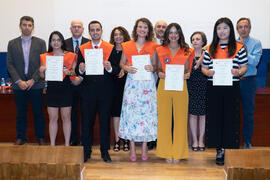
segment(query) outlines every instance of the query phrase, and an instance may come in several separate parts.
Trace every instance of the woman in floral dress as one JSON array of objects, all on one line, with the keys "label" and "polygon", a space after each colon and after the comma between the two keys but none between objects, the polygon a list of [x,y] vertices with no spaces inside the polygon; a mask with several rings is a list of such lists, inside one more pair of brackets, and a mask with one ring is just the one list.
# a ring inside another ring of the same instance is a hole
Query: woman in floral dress
[{"label": "woman in floral dress", "polygon": [[[136,21],[132,34],[133,40],[123,43],[122,46],[123,51],[120,63],[120,65],[124,71],[128,73],[125,86],[123,98],[122,108],[120,118],[119,137],[130,140],[130,159],[133,163],[138,158],[136,157],[135,142],[142,142],[142,160],[148,160],[147,146],[147,142],[154,141],[157,137],[157,109],[156,90],[155,81],[153,73],[155,65],[151,62],[151,58],[155,51],[155,50],[159,45],[153,42],[152,43],[153,35],[153,27],[150,21],[145,18],[141,18]],[[151,80],[134,80],[134,75],[137,71],[136,67],[132,67],[132,61],[133,57],[140,55],[150,55],[149,64],[145,66],[145,70],[151,72]]]}]

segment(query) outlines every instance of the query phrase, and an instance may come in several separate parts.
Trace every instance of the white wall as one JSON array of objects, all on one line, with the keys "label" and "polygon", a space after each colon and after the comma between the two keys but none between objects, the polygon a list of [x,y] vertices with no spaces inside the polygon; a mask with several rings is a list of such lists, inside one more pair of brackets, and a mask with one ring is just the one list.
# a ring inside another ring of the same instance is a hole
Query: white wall
[{"label": "white wall", "polygon": [[221,17],[229,17],[235,25],[237,20],[241,17],[250,17],[252,24],[252,30],[251,35],[262,41],[263,48],[270,48],[270,0],[229,0],[225,1],[213,0],[195,0],[191,1],[169,0],[101,0],[97,1],[91,0],[25,0],[1,0],[0,7],[1,26],[0,41],[0,51],[6,51],[8,41],[20,35],[19,26],[19,18],[24,15],[29,15],[35,18],[35,35],[42,38],[47,41],[50,33],[54,30],[58,30],[63,33],[64,37],[67,38],[71,35],[69,29],[71,20],[76,19],[80,19],[84,22],[85,30],[84,35],[88,37],[88,33],[87,26],[90,21],[94,20],[98,20],[102,23],[104,32],[103,39],[108,41],[111,30],[116,26],[123,25],[130,33],[136,20],[141,17],[146,17],[150,19],[153,24],[160,19],[167,21],[168,23],[175,22],[179,23],[182,27],[187,42],[189,43],[189,37],[195,31],[199,30],[206,32],[209,44],[212,39],[213,27],[216,20]]}]

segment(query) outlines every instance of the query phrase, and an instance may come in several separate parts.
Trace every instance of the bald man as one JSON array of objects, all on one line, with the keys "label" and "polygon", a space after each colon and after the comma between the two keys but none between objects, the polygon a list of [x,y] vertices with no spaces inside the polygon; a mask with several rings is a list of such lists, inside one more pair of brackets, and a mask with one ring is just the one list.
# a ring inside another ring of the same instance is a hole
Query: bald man
[{"label": "bald man", "polygon": [[[71,121],[72,125],[71,130],[70,144],[71,146],[75,146],[80,144],[78,132],[78,113],[79,109],[78,109],[80,101],[80,99],[81,85],[77,86],[73,86],[72,84],[72,88],[73,92],[72,94],[73,98],[72,104]],[[71,38],[65,40],[67,51],[78,53],[79,47],[81,45],[89,41],[89,39],[83,37],[82,35],[84,31],[83,22],[79,20],[73,20],[71,23],[70,29],[72,36]]]},{"label": "bald man", "polygon": [[158,44],[162,44],[163,37],[166,29],[167,27],[167,23],[165,21],[162,20],[158,21],[155,25],[154,32],[155,30],[156,41]]}]

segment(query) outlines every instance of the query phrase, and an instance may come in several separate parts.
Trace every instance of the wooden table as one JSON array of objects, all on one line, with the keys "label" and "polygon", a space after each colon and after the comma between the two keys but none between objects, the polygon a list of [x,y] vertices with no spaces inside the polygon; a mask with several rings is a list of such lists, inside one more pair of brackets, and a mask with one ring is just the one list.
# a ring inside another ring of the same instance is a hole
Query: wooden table
[{"label": "wooden table", "polygon": [[[270,88],[257,88],[255,104],[256,111],[255,112],[255,125],[253,139],[253,145],[258,146],[270,146]],[[0,99],[0,110],[1,108],[0,115],[0,142],[13,142],[16,137],[15,123],[16,119],[16,108],[14,100],[13,92],[11,90],[7,90],[3,91],[1,88]],[[28,119],[28,125],[27,134],[28,142],[35,142],[34,130],[33,117],[31,107],[29,103],[27,115]],[[99,134],[99,123],[96,119],[94,130],[94,143],[98,144],[100,139]],[[57,137],[56,142],[63,143],[64,139],[62,129],[62,124],[59,118],[59,128]],[[44,103],[43,109],[46,122],[46,131],[45,129],[46,136],[46,140],[49,141],[48,128],[48,114]],[[114,135],[113,124],[111,120],[111,142],[113,142]],[[241,115],[241,129],[243,125],[243,118]],[[242,135],[240,136],[242,143]],[[45,101],[45,95],[44,98]]]},{"label": "wooden table", "polygon": [[[0,110],[1,108],[0,115],[0,142],[15,142],[16,136],[16,107],[13,92],[11,89],[4,89],[0,87]],[[30,103],[28,103],[28,108],[27,115],[28,123],[27,134],[26,134],[28,142],[32,143],[36,142],[34,131],[34,124],[32,110]],[[43,109],[46,125],[45,129],[45,133],[46,141],[49,142],[49,133],[48,126],[49,122],[47,110],[46,106],[45,105],[46,95],[44,92],[44,98]],[[64,137],[62,127],[62,123],[61,118],[59,115],[58,126],[58,132],[56,140],[56,143],[60,143],[63,144],[64,142]],[[94,128],[94,136],[93,143],[95,144],[99,144],[100,140],[99,131],[99,121],[97,117]],[[111,120],[111,143],[114,142],[113,122]],[[78,130],[80,134],[80,125],[81,123],[79,121]],[[80,115],[78,118],[81,119]]]}]

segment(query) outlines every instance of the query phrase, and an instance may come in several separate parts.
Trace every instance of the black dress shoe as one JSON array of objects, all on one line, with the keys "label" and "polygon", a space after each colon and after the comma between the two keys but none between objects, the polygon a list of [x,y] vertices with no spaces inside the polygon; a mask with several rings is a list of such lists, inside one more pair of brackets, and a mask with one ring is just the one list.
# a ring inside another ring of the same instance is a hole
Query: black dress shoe
[{"label": "black dress shoe", "polygon": [[84,162],[88,162],[86,161],[91,158],[91,152],[93,151],[89,150],[85,150],[84,153]]},{"label": "black dress shoe", "polygon": [[42,146],[45,145],[46,145],[46,143],[44,139],[38,139],[38,145]]},{"label": "black dress shoe", "polygon": [[70,146],[77,146],[81,144],[77,141],[71,141],[70,144]]},{"label": "black dress shoe", "polygon": [[149,150],[151,150],[155,148],[156,146],[156,141],[152,141],[147,143],[148,149]]},{"label": "black dress shoe", "polygon": [[198,148],[200,147],[191,147],[192,151],[198,151],[199,149]]},{"label": "black dress shoe", "polygon": [[205,147],[200,147],[199,145],[198,150],[201,151],[205,151]]},{"label": "black dress shoe", "polygon": [[17,139],[14,144],[17,145],[24,145],[26,142],[21,139]]},{"label": "black dress shoe", "polygon": [[108,152],[109,151],[103,151],[102,153],[101,151],[101,156],[104,162],[109,163],[112,161]]},{"label": "black dress shoe", "polygon": [[216,162],[217,165],[222,166],[224,165],[224,150],[220,149],[217,149]]},{"label": "black dress shoe", "polygon": [[242,148],[247,149],[252,149],[252,147],[251,143],[244,143],[244,147]]}]

